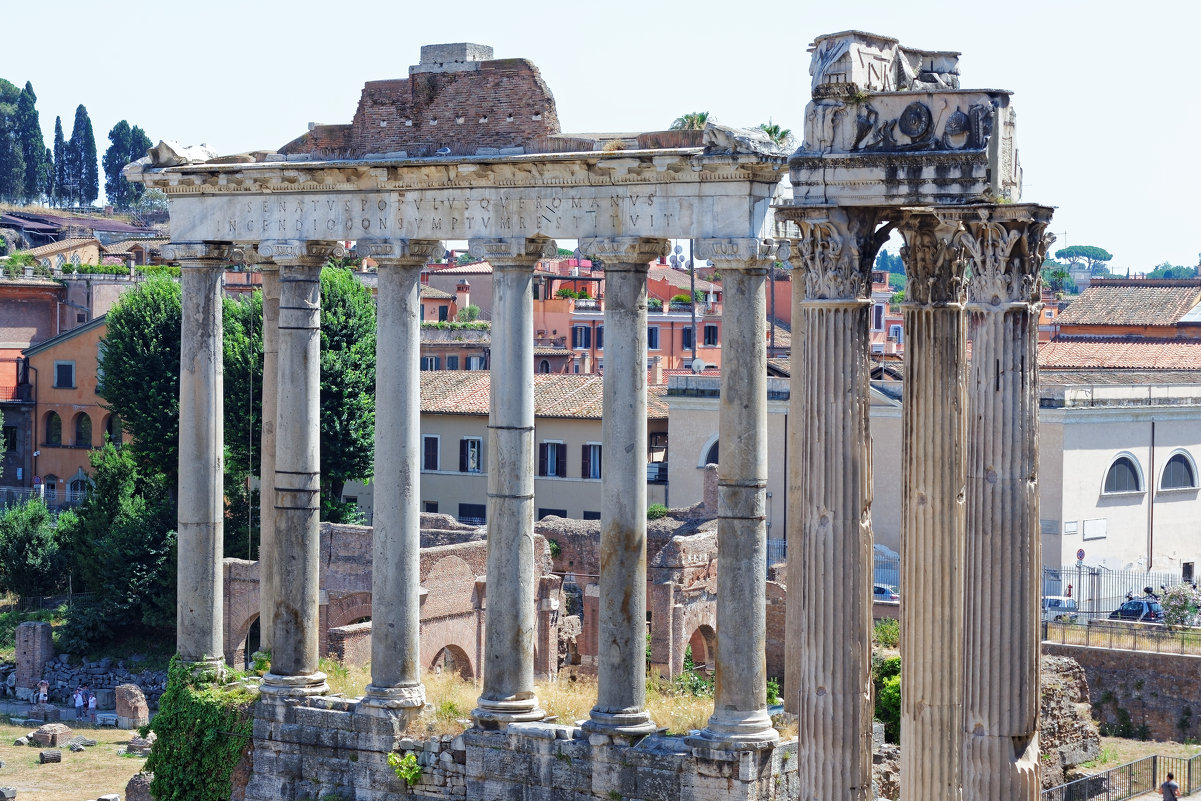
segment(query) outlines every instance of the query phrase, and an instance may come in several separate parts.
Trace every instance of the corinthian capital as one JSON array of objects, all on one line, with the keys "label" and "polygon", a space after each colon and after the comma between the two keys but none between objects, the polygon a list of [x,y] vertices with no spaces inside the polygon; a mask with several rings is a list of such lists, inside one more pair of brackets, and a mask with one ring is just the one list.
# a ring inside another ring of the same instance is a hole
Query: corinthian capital
[{"label": "corinthian capital", "polygon": [[720,264],[726,269],[740,269],[767,268],[765,263],[775,260],[780,243],[773,239],[741,238],[708,238],[696,240],[698,258],[710,260]]},{"label": "corinthian capital", "polygon": [[802,209],[790,216],[802,231],[797,247],[805,280],[805,298],[813,300],[864,299],[870,296],[871,282],[870,277],[876,254],[891,229],[876,230],[881,219],[879,211],[872,209],[847,209],[835,207]]},{"label": "corinthian capital", "polygon": [[668,240],[644,237],[592,237],[579,239],[579,250],[590,258],[597,259],[605,263],[646,265],[651,261],[667,255],[668,249]]},{"label": "corinthian capital", "polygon": [[411,263],[419,266],[441,258],[446,252],[445,243],[440,240],[419,240],[403,238],[393,239],[361,239],[356,242],[356,252],[361,257],[370,257],[382,265]]},{"label": "corinthian capital", "polygon": [[188,267],[190,262],[197,266],[208,266],[205,264],[228,262],[232,261],[233,247],[231,242],[171,242],[162,248],[163,259],[169,262],[177,262]]},{"label": "corinthian capital", "polygon": [[340,258],[346,255],[346,248],[341,242],[332,240],[265,240],[259,243],[259,255],[282,265],[301,266],[320,266],[332,258]]},{"label": "corinthian capital", "polygon": [[906,285],[906,302],[927,306],[938,306],[963,303],[964,298],[964,282],[965,264],[962,245],[956,242],[956,236],[961,230],[958,220],[943,220],[927,209],[906,214],[897,225],[904,241],[901,253],[908,279]]},{"label": "corinthian capital", "polygon": [[956,242],[969,264],[968,299],[971,304],[996,307],[1011,304],[1027,304],[1039,302],[1041,267],[1046,252],[1054,237],[1046,231],[1053,210],[1047,207],[1026,205],[984,207],[959,215],[963,228],[956,236]]},{"label": "corinthian capital", "polygon": [[553,239],[517,238],[477,238],[469,240],[469,252],[474,257],[487,260],[497,267],[516,266],[533,266],[537,261],[554,257],[557,253],[557,244]]}]

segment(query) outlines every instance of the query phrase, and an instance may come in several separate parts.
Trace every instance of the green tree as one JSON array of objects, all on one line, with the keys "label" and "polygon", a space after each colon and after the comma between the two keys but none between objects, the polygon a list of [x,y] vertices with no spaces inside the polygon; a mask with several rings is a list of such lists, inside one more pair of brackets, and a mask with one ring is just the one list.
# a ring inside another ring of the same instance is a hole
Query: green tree
[{"label": "green tree", "polygon": [[672,123],[670,127],[671,130],[703,130],[708,122],[709,116],[709,111],[702,112],[690,112],[676,118]]},{"label": "green tree", "polygon": [[18,101],[16,115],[16,129],[25,166],[25,173],[21,195],[21,199],[26,203],[43,197],[47,170],[44,137],[40,126],[39,117],[36,107],[36,96],[31,83],[27,81]]},{"label": "green tree", "polygon": [[893,274],[905,275],[905,271],[903,261],[899,255],[893,254],[886,250],[881,250],[878,254],[874,265],[876,270],[883,270]]},{"label": "green tree", "polygon": [[62,126],[61,117],[56,115],[52,159],[50,195],[52,204],[61,206],[66,203],[70,193],[68,182],[68,160],[67,149]]},{"label": "green tree", "polygon": [[99,170],[96,145],[92,125],[85,106],[80,104],[76,110],[71,138],[67,144],[71,155],[69,163],[72,173],[73,202],[81,205],[85,204],[89,205],[99,197]]},{"label": "green tree", "polygon": [[[55,517],[40,498],[34,498],[23,504],[4,508],[0,513],[0,590],[11,592],[23,597],[53,594],[66,584],[66,558],[59,546]],[[61,519],[65,523],[74,520],[74,514],[66,511]]]},{"label": "green tree", "polygon": [[370,291],[346,270],[326,268],[321,275],[322,316],[321,333],[321,463],[323,506],[328,510],[324,517],[335,523],[345,512],[339,504],[344,483],[349,480],[365,480],[372,475],[374,443],[375,367],[375,312]]},{"label": "green tree", "polygon": [[793,139],[791,130],[782,128],[770,120],[766,123],[761,123],[758,127],[767,134],[770,139],[777,145],[781,147],[787,147],[792,143]]},{"label": "green tree", "polygon": [[144,132],[136,126],[131,128],[126,120],[120,120],[108,134],[110,145],[103,156],[103,167],[105,175],[105,191],[108,201],[120,210],[127,210],[139,200],[145,188],[142,184],[132,184],[121,175],[124,166],[144,156],[152,144]]},{"label": "green tree", "polygon": [[140,473],[130,451],[107,444],[91,454],[93,488],[73,520],[59,526],[63,544],[69,548],[73,574],[90,597],[71,606],[63,639],[67,649],[80,654],[133,630],[170,628],[175,620],[176,557],[174,524],[176,513],[161,475]]},{"label": "green tree", "polygon": [[133,438],[130,449],[138,466],[146,473],[165,475],[168,487],[174,487],[178,472],[178,435],[181,299],[180,285],[165,277],[153,277],[123,295],[106,317],[107,328],[99,364],[101,373],[97,390]]},{"label": "green tree", "polygon": [[1197,269],[1192,267],[1178,266],[1174,266],[1167,262],[1163,262],[1146,275],[1147,279],[1185,279],[1197,277]]},{"label": "green tree", "polygon": [[1088,245],[1076,245],[1055,251],[1055,259],[1066,260],[1071,267],[1083,261],[1093,274],[1109,272],[1104,264],[1113,258],[1112,254],[1100,247]]},{"label": "green tree", "polygon": [[19,201],[24,191],[25,166],[14,107],[6,104],[0,106],[0,200],[11,202]]}]

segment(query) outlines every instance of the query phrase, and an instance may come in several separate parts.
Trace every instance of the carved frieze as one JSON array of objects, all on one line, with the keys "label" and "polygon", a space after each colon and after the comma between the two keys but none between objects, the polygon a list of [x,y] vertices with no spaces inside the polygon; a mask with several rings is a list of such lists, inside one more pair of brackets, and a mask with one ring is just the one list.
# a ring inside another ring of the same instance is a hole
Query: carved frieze
[{"label": "carved frieze", "polygon": [[897,224],[904,241],[901,252],[908,278],[906,286],[906,303],[927,306],[959,304],[964,301],[965,262],[963,245],[956,240],[956,236],[961,230],[960,222],[953,220],[944,221],[930,211],[921,211],[904,216]]},{"label": "carved frieze", "polygon": [[579,249],[583,254],[607,264],[632,264],[646,266],[650,261],[666,256],[669,249],[668,241],[664,239],[641,237],[593,237],[579,239]]},{"label": "carved frieze", "polygon": [[696,240],[698,258],[710,260],[727,268],[737,269],[741,262],[748,268],[767,267],[762,263],[775,260],[780,243],[770,238],[761,239],[755,238],[731,238],[705,238]]},{"label": "carved frieze", "polygon": [[482,238],[469,240],[469,252],[475,258],[487,260],[497,267],[514,266],[531,266],[539,260],[552,258],[557,255],[557,243],[552,239],[515,237],[517,238]]},{"label": "carved frieze", "polygon": [[346,247],[339,241],[323,240],[265,240],[259,243],[259,252],[261,256],[280,264],[319,265],[333,258],[343,258],[347,253]]},{"label": "carved frieze", "polygon": [[882,214],[873,209],[833,208],[802,209],[789,215],[802,232],[797,245],[805,282],[805,297],[811,300],[864,299],[870,296],[871,284],[870,276],[875,256],[891,228],[878,229]]}]

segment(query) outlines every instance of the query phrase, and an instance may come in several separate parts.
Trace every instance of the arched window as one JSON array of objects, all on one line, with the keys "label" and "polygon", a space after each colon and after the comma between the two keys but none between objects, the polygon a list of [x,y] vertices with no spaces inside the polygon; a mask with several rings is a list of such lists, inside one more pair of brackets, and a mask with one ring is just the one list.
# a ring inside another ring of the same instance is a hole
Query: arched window
[{"label": "arched window", "polygon": [[119,448],[121,443],[122,432],[119,418],[114,414],[108,414],[104,420],[105,433],[109,441]]},{"label": "arched window", "polygon": [[1165,490],[1180,489],[1196,489],[1198,485],[1195,465],[1187,453],[1181,451],[1173,454],[1165,465],[1161,482],[1161,489]]},{"label": "arched window", "polygon": [[92,447],[92,423],[89,415],[84,412],[80,412],[76,417],[74,421],[74,445],[78,447]]},{"label": "arched window", "polygon": [[1140,471],[1133,457],[1126,455],[1120,455],[1111,465],[1106,475],[1103,491],[1105,493],[1126,493],[1143,491]]},{"label": "arched window", "polygon": [[45,444],[50,445],[62,445],[62,421],[57,413],[52,411],[47,415],[45,427]]},{"label": "arched window", "polygon": [[715,441],[709,449],[705,461],[706,464],[719,464],[719,441]]},{"label": "arched window", "polygon": [[78,478],[71,481],[68,490],[68,501],[75,502],[82,502],[90,486],[88,479]]},{"label": "arched window", "polygon": [[547,374],[550,373],[550,364],[548,360],[544,359],[539,362],[539,373]]}]

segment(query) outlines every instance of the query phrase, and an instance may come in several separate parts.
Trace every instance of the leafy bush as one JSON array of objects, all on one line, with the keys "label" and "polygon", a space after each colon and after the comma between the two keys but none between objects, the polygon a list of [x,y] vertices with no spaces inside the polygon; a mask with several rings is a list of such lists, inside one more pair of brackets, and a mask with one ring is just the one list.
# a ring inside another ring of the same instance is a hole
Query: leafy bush
[{"label": "leafy bush", "polygon": [[882,619],[875,622],[873,629],[873,639],[876,645],[887,648],[894,648],[898,647],[900,634],[898,621],[894,619]]},{"label": "leafy bush", "polygon": [[1196,626],[1201,625],[1201,592],[1190,585],[1184,584],[1171,587],[1161,594],[1160,601],[1164,611],[1164,621],[1166,625],[1174,627],[1181,626]]},{"label": "leafy bush", "polygon": [[772,677],[767,680],[766,687],[766,700],[769,705],[774,705],[781,702],[780,687],[779,678]]},{"label": "leafy bush", "polygon": [[901,696],[900,682],[901,678],[901,664],[900,657],[895,656],[884,659],[872,658],[872,676],[875,700],[874,717],[884,724],[886,739],[890,742],[899,743],[900,727]]},{"label": "leafy bush", "polygon": [[[66,584],[67,559],[60,549],[57,532],[57,520],[40,498],[34,498],[25,503],[0,510],[0,591],[11,592],[21,596],[37,596],[53,594]],[[66,512],[63,519],[68,524],[74,520],[74,513]]]},{"label": "leafy bush", "polygon": [[693,300],[692,296],[686,293],[674,295],[671,299],[671,303],[690,304]]},{"label": "leafy bush", "polygon": [[420,779],[422,770],[414,753],[407,752],[402,756],[396,752],[390,752],[387,758],[387,763],[394,771],[397,777],[405,781],[408,786],[414,786]]},{"label": "leafy bush", "polygon": [[663,307],[663,303],[661,299],[655,298],[650,298],[647,303],[649,311],[661,311]]},{"label": "leafy bush", "polygon": [[458,311],[455,319],[459,322],[470,322],[478,320],[480,312],[479,306],[474,305],[468,305],[468,306]]},{"label": "leafy bush", "polygon": [[159,700],[159,708],[149,727],[159,736],[144,769],[154,774],[150,790],[157,801],[225,801],[231,797],[231,775],[251,737],[252,723],[249,711],[254,699],[253,694],[242,686],[222,687],[213,684],[214,676],[194,676],[189,668],[176,656],[170,664],[166,690]]},{"label": "leafy bush", "polygon": [[662,518],[668,515],[669,511],[667,507],[661,504],[652,504],[648,506],[647,513],[647,519],[652,520]]},{"label": "leafy bush", "polygon": [[180,267],[172,265],[145,265],[135,267],[135,272],[140,275],[147,277],[158,276],[165,276],[175,278],[179,278],[181,274]]}]

